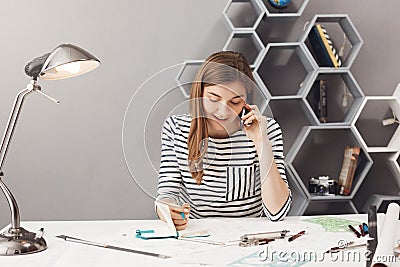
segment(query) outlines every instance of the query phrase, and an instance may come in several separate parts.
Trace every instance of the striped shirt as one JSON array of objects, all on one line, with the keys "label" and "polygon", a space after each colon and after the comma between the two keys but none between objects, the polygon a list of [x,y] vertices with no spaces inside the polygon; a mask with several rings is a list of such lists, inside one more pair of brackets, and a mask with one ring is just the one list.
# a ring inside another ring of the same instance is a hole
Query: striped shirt
[{"label": "striped shirt", "polygon": [[[162,131],[162,146],[157,195],[157,199],[173,199],[177,204],[189,203],[191,208],[190,213],[192,218],[217,217],[259,217],[263,213],[273,221],[281,220],[288,212],[292,200],[291,193],[282,208],[276,214],[272,214],[266,209],[261,197],[260,171],[259,160],[254,143],[248,138],[243,130],[239,130],[226,138],[208,138],[208,146],[203,162],[204,175],[200,185],[193,179],[189,170],[188,159],[188,147],[187,143],[191,122],[191,115],[174,115],[165,121]],[[272,146],[272,150],[275,161],[282,178],[287,185],[284,161],[282,132],[279,125],[275,120],[268,118],[268,135]]]}]

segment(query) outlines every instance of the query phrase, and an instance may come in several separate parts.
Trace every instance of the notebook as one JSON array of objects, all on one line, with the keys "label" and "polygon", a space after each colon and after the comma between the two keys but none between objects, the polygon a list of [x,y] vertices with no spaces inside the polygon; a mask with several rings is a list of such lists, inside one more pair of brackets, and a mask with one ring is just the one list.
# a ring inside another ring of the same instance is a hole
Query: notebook
[{"label": "notebook", "polygon": [[136,230],[136,237],[146,240],[151,239],[176,238],[181,237],[191,238],[192,237],[206,237],[210,236],[208,229],[204,228],[192,227],[189,221],[185,230],[177,231],[173,222],[168,205],[164,203],[159,201],[155,201],[155,206],[156,204],[157,209],[162,215],[165,219],[165,222],[160,224],[160,227],[156,227],[155,229]]}]

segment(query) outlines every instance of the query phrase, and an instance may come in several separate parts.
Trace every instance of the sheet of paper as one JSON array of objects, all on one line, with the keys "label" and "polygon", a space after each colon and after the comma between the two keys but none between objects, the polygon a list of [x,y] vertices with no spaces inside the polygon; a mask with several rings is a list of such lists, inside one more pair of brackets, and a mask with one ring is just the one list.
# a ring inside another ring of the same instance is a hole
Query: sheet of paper
[{"label": "sheet of paper", "polygon": [[156,201],[155,204],[157,208],[160,212],[164,218],[167,225],[167,226],[169,233],[176,234],[176,229],[170,214],[170,209],[168,205],[159,201]]},{"label": "sheet of paper", "polygon": [[393,261],[390,257],[394,257],[394,250],[396,238],[399,236],[398,221],[400,210],[399,205],[395,203],[391,203],[388,207],[383,224],[378,235],[378,242],[372,263],[372,266],[390,266]]}]

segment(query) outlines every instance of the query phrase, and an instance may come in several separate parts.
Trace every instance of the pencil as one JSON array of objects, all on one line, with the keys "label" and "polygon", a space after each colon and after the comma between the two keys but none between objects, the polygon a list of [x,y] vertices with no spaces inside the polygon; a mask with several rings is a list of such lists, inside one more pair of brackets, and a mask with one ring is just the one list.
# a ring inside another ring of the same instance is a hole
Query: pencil
[{"label": "pencil", "polygon": [[289,237],[288,241],[291,242],[293,241],[302,235],[306,234],[305,233],[304,229],[303,231],[300,232],[290,237]]},{"label": "pencil", "polygon": [[348,226],[352,232],[354,232],[359,239],[361,237],[361,235],[352,225],[348,225]]}]

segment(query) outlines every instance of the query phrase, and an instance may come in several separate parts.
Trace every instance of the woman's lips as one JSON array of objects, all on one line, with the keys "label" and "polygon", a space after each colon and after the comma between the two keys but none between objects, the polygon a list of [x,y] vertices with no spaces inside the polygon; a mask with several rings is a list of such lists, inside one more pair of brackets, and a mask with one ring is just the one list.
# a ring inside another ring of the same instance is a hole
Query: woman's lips
[{"label": "woman's lips", "polygon": [[220,118],[214,115],[212,116],[214,117],[216,121],[220,122],[224,122],[228,121],[228,118]]}]

